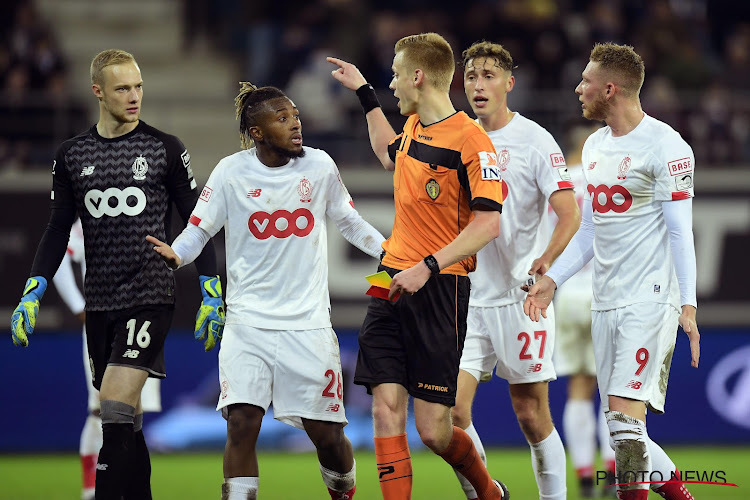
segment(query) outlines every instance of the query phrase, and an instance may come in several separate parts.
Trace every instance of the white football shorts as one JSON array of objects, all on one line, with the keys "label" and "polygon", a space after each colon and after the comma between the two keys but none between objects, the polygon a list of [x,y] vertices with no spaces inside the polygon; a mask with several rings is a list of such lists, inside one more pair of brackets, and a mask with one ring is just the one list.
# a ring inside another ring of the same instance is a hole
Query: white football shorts
[{"label": "white football shorts", "polygon": [[556,375],[552,360],[552,355],[555,345],[555,313],[552,304],[547,311],[548,318],[541,318],[539,323],[533,322],[524,314],[522,302],[496,307],[469,307],[466,338],[459,367],[479,380],[484,373],[495,371],[496,376],[506,379],[511,384],[529,383],[556,380]]},{"label": "white football shorts", "polygon": [[[161,412],[162,408],[160,393],[160,379],[148,377],[141,392],[141,405],[144,412]],[[99,391],[95,389],[92,383],[92,375],[87,346],[86,332],[84,327],[82,336],[83,340],[84,369],[85,373],[86,385],[88,393],[88,411],[92,412],[100,409]]]},{"label": "white football shorts", "polygon": [[639,303],[612,310],[592,312],[592,330],[598,382],[603,411],[609,411],[608,396],[612,395],[645,402],[650,409],[657,413],[663,413],[670,367],[677,334],[679,312],[673,305],[658,303]]},{"label": "white football shorts", "polygon": [[553,356],[553,362],[557,375],[564,376],[579,374],[596,376],[596,368],[591,331],[591,291],[580,293],[568,291],[560,294],[556,294],[554,299],[556,344]]},{"label": "white football shorts", "polygon": [[219,378],[221,390],[217,410],[239,403],[245,403],[257,406],[266,411],[273,402],[273,418],[303,430],[302,419],[347,423],[343,402],[343,381],[338,340],[332,328],[305,330],[270,330],[235,324],[226,324],[219,354]]}]

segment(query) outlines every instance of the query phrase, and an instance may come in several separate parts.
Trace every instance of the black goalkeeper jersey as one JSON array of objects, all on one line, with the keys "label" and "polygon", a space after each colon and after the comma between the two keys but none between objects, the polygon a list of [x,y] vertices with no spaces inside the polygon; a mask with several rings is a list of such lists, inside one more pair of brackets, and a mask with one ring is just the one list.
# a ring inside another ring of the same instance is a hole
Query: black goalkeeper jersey
[{"label": "black goalkeeper jersey", "polygon": [[73,207],[80,217],[83,227],[87,268],[84,290],[87,311],[115,310],[148,304],[174,304],[174,279],[171,272],[145,239],[148,234],[166,242],[172,202],[176,203],[181,215],[189,215],[197,199],[197,191],[187,150],[178,138],[160,131],[141,121],[133,131],[117,138],[107,139],[99,135],[95,126],[84,133],[63,143],[57,151],[53,168],[52,209],[68,213]]}]

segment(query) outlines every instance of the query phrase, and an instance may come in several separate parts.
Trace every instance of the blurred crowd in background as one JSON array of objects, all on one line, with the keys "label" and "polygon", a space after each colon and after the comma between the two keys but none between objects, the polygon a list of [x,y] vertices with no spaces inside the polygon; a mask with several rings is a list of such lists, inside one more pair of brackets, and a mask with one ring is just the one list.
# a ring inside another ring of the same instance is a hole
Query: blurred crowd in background
[{"label": "blurred crowd in background", "polygon": [[[396,129],[402,123],[389,89],[394,43],[403,36],[426,31],[438,31],[450,41],[459,61],[461,51],[477,40],[492,40],[507,46],[515,60],[516,87],[509,97],[509,107],[543,124],[562,144],[566,130],[581,120],[579,103],[573,93],[595,41],[611,41],[633,45],[646,63],[646,81],[641,94],[644,111],[674,126],[694,148],[697,163],[707,166],[740,166],[750,163],[750,2],[711,0],[467,0],[460,2],[439,2],[424,0],[300,0],[252,2],[237,0],[182,0],[183,19],[183,52],[188,56],[198,42],[219,53],[231,54],[239,77],[260,85],[272,85],[285,89],[301,110],[306,140],[335,153],[367,135],[357,102],[330,77],[331,65],[324,60],[329,54],[354,62],[381,94],[381,100]],[[48,164],[56,144],[94,122],[74,99],[65,97],[66,60],[55,37],[54,24],[40,16],[32,1],[14,0],[0,22],[0,82],[0,170],[9,165]],[[459,75],[453,82],[455,106],[469,111]]]}]

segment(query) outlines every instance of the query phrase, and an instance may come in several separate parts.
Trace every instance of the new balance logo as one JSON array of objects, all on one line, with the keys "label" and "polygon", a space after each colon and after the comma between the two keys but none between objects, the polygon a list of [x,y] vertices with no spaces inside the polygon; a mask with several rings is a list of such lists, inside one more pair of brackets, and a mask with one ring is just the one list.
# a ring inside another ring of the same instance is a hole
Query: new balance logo
[{"label": "new balance logo", "polygon": [[122,357],[130,358],[132,359],[136,359],[139,355],[140,354],[139,350],[131,349],[127,349],[129,350],[126,350]]},{"label": "new balance logo", "polygon": [[332,403],[327,407],[326,411],[338,412],[340,408],[340,404],[336,403]]},{"label": "new balance logo", "polygon": [[631,388],[635,390],[639,390],[643,384],[639,381],[631,380],[626,384],[626,388]]},{"label": "new balance logo", "polygon": [[80,174],[80,176],[87,176],[93,174],[95,169],[95,166],[87,166],[83,168]]},{"label": "new balance logo", "polygon": [[106,471],[108,467],[108,464],[104,464],[98,463],[96,465],[96,470],[99,470]]},{"label": "new balance logo", "polygon": [[379,475],[379,479],[381,479],[386,475],[391,474],[395,472],[395,468],[392,466],[380,466],[378,467]]},{"label": "new balance logo", "polygon": [[527,372],[528,373],[533,373],[541,371],[542,367],[542,364],[540,363],[536,363],[538,364],[531,364],[528,369]]},{"label": "new balance logo", "polygon": [[248,198],[253,197],[259,197],[261,193],[261,189],[260,188],[258,189],[253,189],[248,192],[247,196]]}]

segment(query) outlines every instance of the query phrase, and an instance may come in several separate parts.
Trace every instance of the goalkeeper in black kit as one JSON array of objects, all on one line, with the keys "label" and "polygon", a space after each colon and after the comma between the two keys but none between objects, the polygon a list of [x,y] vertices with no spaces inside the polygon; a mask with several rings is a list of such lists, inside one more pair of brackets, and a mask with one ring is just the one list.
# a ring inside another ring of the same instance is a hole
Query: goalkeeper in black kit
[{"label": "goalkeeper in black kit", "polygon": [[[120,50],[106,50],[96,55],[91,64],[92,91],[99,101],[99,122],[88,130],[60,145],[53,164],[53,184],[50,220],[38,248],[22,298],[11,319],[12,338],[15,345],[27,346],[35,325],[40,302],[65,253],[70,229],[77,215],[82,219],[87,267],[85,286],[87,343],[95,388],[100,391],[103,444],[97,461],[96,500],[151,500],[149,454],[142,431],[143,416],[140,395],[147,377],[165,378],[164,345],[174,312],[174,277],[146,240],[147,234],[166,239],[173,204],[186,225],[198,197],[188,152],[178,138],[159,131],[140,120],[143,84],[139,67],[132,55]],[[224,324],[224,307],[213,245],[208,244],[196,262],[203,298],[196,322],[196,338],[205,340],[205,349],[210,351],[221,338]]]}]

